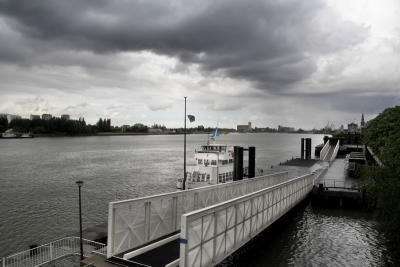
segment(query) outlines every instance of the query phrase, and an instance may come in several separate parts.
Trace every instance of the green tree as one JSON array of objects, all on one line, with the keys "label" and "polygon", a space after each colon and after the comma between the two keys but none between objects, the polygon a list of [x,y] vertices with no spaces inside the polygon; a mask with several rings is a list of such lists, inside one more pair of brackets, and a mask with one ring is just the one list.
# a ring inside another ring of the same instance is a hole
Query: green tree
[{"label": "green tree", "polygon": [[3,132],[7,130],[8,128],[8,121],[6,117],[0,117],[0,132]]},{"label": "green tree", "polygon": [[400,262],[400,151],[400,106],[396,106],[385,110],[374,119],[369,122],[367,127],[363,133],[363,141],[366,145],[370,146],[383,163],[385,167],[369,166],[363,167],[361,171],[361,177],[369,182],[367,188],[367,196],[370,207],[374,209],[381,226],[386,233],[389,239],[389,246],[396,260]]}]

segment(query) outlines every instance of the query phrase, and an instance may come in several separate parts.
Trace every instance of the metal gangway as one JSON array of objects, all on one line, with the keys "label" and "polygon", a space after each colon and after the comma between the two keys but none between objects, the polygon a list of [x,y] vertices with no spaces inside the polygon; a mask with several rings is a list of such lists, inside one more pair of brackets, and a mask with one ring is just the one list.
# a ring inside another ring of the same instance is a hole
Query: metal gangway
[{"label": "metal gangway", "polygon": [[135,199],[115,202],[111,202],[109,207],[107,259],[111,260],[115,258],[143,265],[152,265],[146,259],[146,254],[149,259],[166,253],[168,260],[162,263],[166,266],[207,266],[217,264],[238,249],[301,201],[311,192],[314,182],[327,169],[321,168],[309,174],[290,179],[287,172],[278,173],[255,178],[242,180],[229,183]]},{"label": "metal gangway", "polygon": [[330,166],[336,158],[338,154],[340,146],[340,140],[337,141],[335,146],[330,144],[330,140],[328,140],[325,144],[320,152],[320,160],[325,161],[329,163]]}]

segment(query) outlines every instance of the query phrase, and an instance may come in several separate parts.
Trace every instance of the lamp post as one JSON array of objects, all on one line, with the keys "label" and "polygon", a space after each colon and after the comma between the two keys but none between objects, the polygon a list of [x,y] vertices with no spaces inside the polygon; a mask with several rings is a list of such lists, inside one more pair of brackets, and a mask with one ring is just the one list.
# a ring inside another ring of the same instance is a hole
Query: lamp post
[{"label": "lamp post", "polygon": [[81,260],[85,259],[84,258],[83,253],[83,247],[82,230],[82,218],[81,201],[81,187],[82,187],[84,182],[82,181],[76,181],[77,186],[78,184],[79,194],[79,216],[80,234],[80,250]]},{"label": "lamp post", "polygon": [[186,172],[186,103],[187,97],[184,97],[185,103],[184,121],[184,174],[182,188],[183,190],[187,189],[185,187],[187,175]]}]

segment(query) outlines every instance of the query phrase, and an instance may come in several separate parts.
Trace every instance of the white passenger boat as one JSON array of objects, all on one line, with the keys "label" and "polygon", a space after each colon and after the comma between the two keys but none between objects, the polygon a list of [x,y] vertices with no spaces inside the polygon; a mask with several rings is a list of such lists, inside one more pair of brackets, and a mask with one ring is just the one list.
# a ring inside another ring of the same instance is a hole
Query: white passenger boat
[{"label": "white passenger boat", "polygon": [[19,136],[18,134],[13,131],[13,129],[9,129],[7,130],[3,133],[2,134],[2,138],[18,138]]},{"label": "white passenger boat", "polygon": [[[234,160],[234,151],[232,146],[228,146],[225,144],[221,144],[215,143],[215,137],[211,135],[206,145],[202,145],[198,151],[196,148],[194,157],[197,164],[187,166],[186,175],[186,184],[185,188],[189,189],[229,182],[233,182]],[[246,179],[248,171],[248,161],[244,159],[243,166],[244,179]],[[183,180],[182,178],[177,180],[177,188],[182,190]],[[256,169],[256,176],[263,175],[263,170],[261,169]]]},{"label": "white passenger boat", "polygon": [[[195,151],[195,156],[196,164],[192,166],[188,165],[186,175],[187,177],[186,188],[195,188],[214,184],[230,182],[233,180],[233,148],[223,144],[212,143],[208,142],[206,145],[202,145],[200,149]],[[182,189],[183,179],[178,179],[177,184],[177,188]]]}]

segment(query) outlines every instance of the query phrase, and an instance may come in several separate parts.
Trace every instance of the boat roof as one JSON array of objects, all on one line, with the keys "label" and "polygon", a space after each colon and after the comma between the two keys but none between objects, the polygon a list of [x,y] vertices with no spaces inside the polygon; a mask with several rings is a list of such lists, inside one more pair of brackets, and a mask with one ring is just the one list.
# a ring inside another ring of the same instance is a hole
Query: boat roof
[{"label": "boat roof", "polygon": [[225,144],[217,144],[211,143],[209,144],[205,144],[201,146],[228,146]]}]

